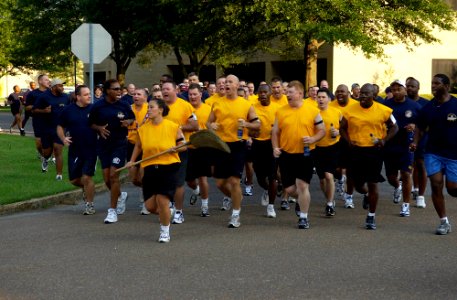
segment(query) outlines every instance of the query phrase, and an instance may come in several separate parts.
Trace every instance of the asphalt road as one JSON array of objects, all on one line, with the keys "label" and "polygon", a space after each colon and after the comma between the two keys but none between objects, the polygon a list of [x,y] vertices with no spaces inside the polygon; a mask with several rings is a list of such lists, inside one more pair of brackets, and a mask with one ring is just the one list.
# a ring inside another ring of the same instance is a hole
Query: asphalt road
[{"label": "asphalt road", "polygon": [[[185,208],[185,224],[171,226],[171,243],[158,244],[159,225],[157,215],[139,216],[139,190],[128,183],[122,188],[129,193],[126,212],[116,224],[107,225],[103,223],[108,205],[108,193],[99,193],[96,198],[97,215],[82,216],[83,204],[72,206],[58,206],[43,210],[0,217],[0,299],[304,299],[457,299],[456,232],[443,237],[434,234],[438,219],[428,198],[426,209],[411,208],[411,217],[402,218],[398,215],[400,207],[391,202],[392,188],[382,184],[376,231],[364,230],[365,212],[361,207],[361,195],[356,195],[356,209],[343,209],[343,201],[338,201],[336,217],[330,218],[323,216],[324,201],[315,179],[311,186],[312,202],[310,212],[311,230],[299,230],[296,226],[296,218],[293,211],[277,211],[277,219],[265,218],[265,208],[259,205],[260,192],[256,186],[254,196],[245,198],[241,214],[242,227],[235,229],[226,228],[229,212],[220,212],[221,194],[213,189],[210,196],[211,218],[199,217],[199,205]],[[448,209],[450,221],[457,220],[457,205],[454,199],[448,198]],[[186,191],[186,205],[190,194]]]}]

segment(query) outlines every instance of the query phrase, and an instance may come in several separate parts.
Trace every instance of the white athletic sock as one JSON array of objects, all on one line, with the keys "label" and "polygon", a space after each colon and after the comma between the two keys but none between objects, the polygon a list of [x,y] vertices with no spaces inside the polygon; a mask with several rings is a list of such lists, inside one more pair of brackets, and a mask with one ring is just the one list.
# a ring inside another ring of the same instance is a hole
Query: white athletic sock
[{"label": "white athletic sock", "polygon": [[274,208],[274,204],[268,204],[268,208]]},{"label": "white athletic sock", "polygon": [[308,213],[306,213],[300,212],[300,217],[298,218],[307,218],[308,217]]},{"label": "white athletic sock", "polygon": [[198,195],[200,194],[200,189],[198,184],[196,188],[192,190],[193,194]]},{"label": "white athletic sock", "polygon": [[333,201],[329,201],[328,203],[327,201],[327,206],[333,207],[334,205]]},{"label": "white athletic sock", "polygon": [[369,211],[368,216],[373,216],[374,218],[375,214],[376,213],[370,213]]},{"label": "white athletic sock", "polygon": [[176,209],[175,214],[179,213],[182,214],[182,208],[181,210],[177,210]]},{"label": "white athletic sock", "polygon": [[233,209],[232,212],[232,216],[235,216],[240,214],[240,210],[237,210]]},{"label": "white athletic sock", "polygon": [[442,221],[446,221],[444,222],[449,223],[448,220],[448,218],[446,217],[442,218],[439,219]]},{"label": "white athletic sock", "polygon": [[409,207],[410,205],[410,203],[404,203],[402,204],[406,207]]},{"label": "white athletic sock", "polygon": [[208,198],[206,199],[202,199],[201,202],[201,206],[204,207],[208,207],[208,203],[209,199]]},{"label": "white athletic sock", "polygon": [[162,225],[160,225],[160,230],[163,232],[169,233],[169,231],[170,225],[166,226]]}]

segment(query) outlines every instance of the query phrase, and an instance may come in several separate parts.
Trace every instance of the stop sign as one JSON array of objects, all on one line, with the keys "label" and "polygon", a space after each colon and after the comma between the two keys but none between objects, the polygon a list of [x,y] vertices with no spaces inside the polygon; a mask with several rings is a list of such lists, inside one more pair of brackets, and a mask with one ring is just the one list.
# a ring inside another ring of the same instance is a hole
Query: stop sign
[{"label": "stop sign", "polygon": [[[112,51],[112,47],[111,36],[100,24],[94,24],[84,23],[77,28],[71,35],[71,51],[81,60],[85,63],[90,63],[90,47],[92,41],[92,47],[93,51],[93,63],[97,64],[102,62]],[[92,40],[91,42],[91,36],[90,32],[92,29]]]}]

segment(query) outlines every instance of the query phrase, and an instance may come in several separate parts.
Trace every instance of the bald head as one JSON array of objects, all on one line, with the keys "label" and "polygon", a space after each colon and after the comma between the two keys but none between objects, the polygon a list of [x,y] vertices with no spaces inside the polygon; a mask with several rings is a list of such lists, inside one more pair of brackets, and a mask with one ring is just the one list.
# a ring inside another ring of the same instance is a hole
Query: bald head
[{"label": "bald head", "polygon": [[228,75],[226,78],[225,88],[226,92],[226,97],[229,99],[234,99],[238,97],[238,95],[237,91],[239,87],[239,79],[237,76],[233,75]]}]

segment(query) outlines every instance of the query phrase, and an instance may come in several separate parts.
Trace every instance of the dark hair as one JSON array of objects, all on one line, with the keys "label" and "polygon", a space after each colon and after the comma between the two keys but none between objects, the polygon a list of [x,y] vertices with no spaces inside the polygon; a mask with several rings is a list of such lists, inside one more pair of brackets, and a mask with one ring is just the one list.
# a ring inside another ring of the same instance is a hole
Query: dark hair
[{"label": "dark hair", "polygon": [[326,93],[329,99],[331,98],[331,94],[329,90],[326,88],[319,88],[319,91],[318,89],[317,94],[320,93],[324,92],[325,93]]},{"label": "dark hair", "polygon": [[155,101],[157,103],[158,107],[163,109],[162,116],[164,117],[168,115],[169,111],[170,110],[168,106],[165,102],[164,100],[157,98],[153,98],[148,102]]},{"label": "dark hair", "polygon": [[[76,88],[74,93],[76,94],[74,95],[81,95],[81,89],[86,88],[88,88],[88,86],[84,85],[78,85]],[[96,89],[100,87],[96,87],[95,89]]]},{"label": "dark hair", "polygon": [[193,89],[198,89],[199,92],[202,92],[202,90],[201,86],[197,83],[193,83],[189,85],[188,90]]},{"label": "dark hair", "polygon": [[177,85],[176,84],[173,80],[166,80],[168,81],[164,81],[162,84],[163,87],[163,84],[167,83],[171,83],[174,89],[176,89]]},{"label": "dark hair", "polygon": [[45,74],[41,74],[37,77],[37,81],[40,81],[44,76],[48,76]]},{"label": "dark hair", "polygon": [[111,88],[112,84],[117,83],[119,83],[119,81],[115,79],[110,79],[106,81],[105,81],[103,85],[104,92],[106,93],[107,90]]},{"label": "dark hair", "polygon": [[271,79],[271,83],[278,82],[280,82],[282,85],[282,81],[283,82],[281,77],[277,76],[276,76]]},{"label": "dark hair", "polygon": [[270,85],[266,84],[261,84],[260,86],[259,84],[257,91],[260,91],[261,88],[264,88],[268,90],[269,93],[271,90]]},{"label": "dark hair", "polygon": [[165,77],[165,81],[173,81],[173,77],[171,75],[167,74],[164,74],[160,77]]},{"label": "dark hair", "polygon": [[198,74],[195,72],[190,72],[187,77],[190,78],[188,77],[197,76],[198,78]]},{"label": "dark hair", "polygon": [[432,77],[440,78],[442,83],[445,85],[450,85],[450,80],[448,76],[444,74],[440,74],[442,73],[438,74],[437,74]]}]

